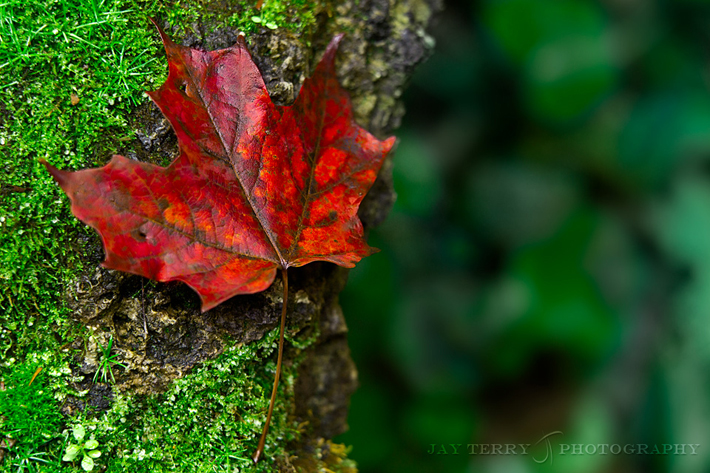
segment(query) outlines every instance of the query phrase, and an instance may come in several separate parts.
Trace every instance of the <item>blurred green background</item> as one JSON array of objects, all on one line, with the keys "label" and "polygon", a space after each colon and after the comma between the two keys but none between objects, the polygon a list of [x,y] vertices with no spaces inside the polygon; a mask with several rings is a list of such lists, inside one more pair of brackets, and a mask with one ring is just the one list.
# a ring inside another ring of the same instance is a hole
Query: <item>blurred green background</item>
[{"label": "blurred green background", "polygon": [[[364,260],[353,270],[342,300],[349,326],[351,350],[360,372],[361,387],[352,398],[349,432],[338,439],[351,445],[361,472],[578,472],[710,472],[710,2],[699,0],[484,0],[476,2],[448,2],[435,27],[436,53],[418,71],[406,95],[407,114],[396,151],[394,177],[398,200],[387,222],[371,232],[370,243],[383,251]],[[596,454],[559,455],[561,444],[699,444],[695,455]],[[468,455],[468,444],[533,444],[528,455]],[[458,455],[428,454],[432,444],[464,444]],[[546,461],[548,443],[540,438],[557,431],[549,440],[555,457]]]}]

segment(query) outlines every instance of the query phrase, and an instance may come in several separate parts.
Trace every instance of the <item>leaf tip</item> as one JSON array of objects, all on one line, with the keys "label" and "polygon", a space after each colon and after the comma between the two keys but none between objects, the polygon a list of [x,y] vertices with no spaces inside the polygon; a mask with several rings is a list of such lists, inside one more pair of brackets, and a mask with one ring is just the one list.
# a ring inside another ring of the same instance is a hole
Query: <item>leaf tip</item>
[{"label": "leaf tip", "polygon": [[392,151],[392,150],[395,146],[396,142],[396,138],[395,136],[391,136],[391,137],[387,139],[383,142],[383,146],[385,149],[385,154],[386,154]]},{"label": "leaf tip", "polygon": [[69,179],[70,172],[60,170],[54,166],[50,164],[44,159],[39,159],[38,161],[45,166],[45,167],[59,185],[64,189],[68,183]]},{"label": "leaf tip", "polygon": [[161,27],[154,18],[150,17],[148,17],[149,21],[155,26],[159,33],[166,49],[167,50],[169,45],[170,45],[174,44],[172,40],[171,39]]},{"label": "leaf tip", "polygon": [[203,314],[215,307],[221,302],[213,302],[215,301],[210,302],[206,302],[204,298],[201,297],[201,313]]},{"label": "leaf tip", "polygon": [[335,63],[335,56],[341,42],[345,35],[344,33],[340,33],[335,35],[326,48],[326,50],[319,64],[322,64],[329,68],[333,68]]},{"label": "leaf tip", "polygon": [[345,34],[346,33],[338,33],[332,39],[330,44],[335,44],[336,48],[340,43],[343,38],[344,38]]},{"label": "leaf tip", "polygon": [[243,32],[239,32],[235,46],[248,52],[249,52],[248,46],[246,40],[246,36]]}]

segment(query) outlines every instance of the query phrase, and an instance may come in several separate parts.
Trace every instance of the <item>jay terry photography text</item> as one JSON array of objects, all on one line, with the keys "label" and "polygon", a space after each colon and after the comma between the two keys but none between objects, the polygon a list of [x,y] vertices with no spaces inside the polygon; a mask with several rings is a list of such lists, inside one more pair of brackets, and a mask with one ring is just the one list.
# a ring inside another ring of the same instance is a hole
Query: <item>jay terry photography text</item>
[{"label": "jay terry photography text", "polygon": [[552,460],[554,456],[561,455],[697,455],[701,444],[691,443],[645,444],[641,443],[634,444],[606,443],[558,443],[550,440],[555,436],[563,433],[558,431],[544,435],[534,444],[516,443],[433,443],[429,445],[427,453],[431,455],[516,455],[531,456],[535,462],[542,463]]}]

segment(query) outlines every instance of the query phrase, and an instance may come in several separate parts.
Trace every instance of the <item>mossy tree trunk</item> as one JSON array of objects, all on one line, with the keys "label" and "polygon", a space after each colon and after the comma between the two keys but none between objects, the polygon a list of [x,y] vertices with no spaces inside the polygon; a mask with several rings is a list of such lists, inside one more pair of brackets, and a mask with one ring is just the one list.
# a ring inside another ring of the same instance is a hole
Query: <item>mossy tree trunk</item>
[{"label": "mossy tree trunk", "polygon": [[[83,244],[92,249],[88,269],[67,292],[74,322],[87,326],[96,335],[75,343],[83,354],[73,370],[76,380],[74,389],[88,391],[87,396],[71,398],[63,406],[63,413],[74,416],[89,409],[96,411],[109,410],[118,393],[148,397],[162,394],[176,381],[231,348],[257,342],[278,326],[282,297],[280,280],[263,293],[236,297],[201,315],[198,296],[181,283],[156,283],[134,276],[103,269],[99,265],[103,256],[98,236],[87,234]],[[337,67],[340,81],[350,92],[357,122],[381,139],[390,135],[398,126],[404,111],[399,98],[415,66],[430,54],[434,42],[425,32],[433,13],[441,7],[436,0],[353,0],[320,4],[315,9],[316,25],[308,35],[296,35],[289,30],[264,28],[247,38],[252,54],[276,103],[290,104],[326,46],[336,32],[347,33],[338,53]],[[342,453],[328,455],[330,438],[345,431],[349,399],[357,384],[357,372],[348,352],[346,320],[337,300],[347,278],[347,271],[326,262],[289,269],[291,303],[287,320],[284,380],[278,400],[283,419],[272,428],[272,442],[288,442],[286,453],[276,460],[281,471],[315,471],[322,461],[331,466],[341,463]],[[154,105],[146,103],[132,117],[137,138],[120,152],[129,157],[163,164],[177,153],[176,141],[171,128]],[[202,6],[211,19],[189,25],[187,37],[175,39],[189,46],[211,49],[224,48],[234,43],[239,32],[218,26],[221,15],[230,15],[229,2],[210,2]],[[395,199],[391,178],[392,160],[391,155],[358,212],[367,229],[384,220]],[[102,349],[110,339],[126,369],[114,368],[115,384],[91,381],[101,367]],[[298,425],[299,435],[292,439],[278,431],[278,425]],[[271,375],[265,360],[261,365],[267,377]],[[274,349],[266,355],[268,361],[276,358]],[[162,24],[169,33],[172,25]],[[267,389],[261,397],[269,398]]]}]

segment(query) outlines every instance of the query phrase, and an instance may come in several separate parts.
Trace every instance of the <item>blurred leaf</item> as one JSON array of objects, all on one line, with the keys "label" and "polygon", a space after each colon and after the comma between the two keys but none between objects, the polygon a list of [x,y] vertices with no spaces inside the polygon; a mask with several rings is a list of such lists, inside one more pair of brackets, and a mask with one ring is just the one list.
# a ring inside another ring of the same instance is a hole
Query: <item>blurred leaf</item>
[{"label": "blurred leaf", "polygon": [[[554,453],[553,461],[539,466],[538,472],[553,473],[565,473],[573,471],[577,473],[593,473],[609,471],[615,456],[609,452],[609,445],[613,443],[613,420],[608,408],[599,397],[590,393],[578,401],[568,429],[564,430],[562,434],[552,437]],[[582,445],[582,454],[573,454],[572,445]],[[568,449],[565,454],[561,454],[561,443],[568,444]],[[606,453],[602,454],[600,445],[606,445]]]},{"label": "blurred leaf", "polygon": [[94,462],[92,458],[88,456],[84,456],[81,463],[82,468],[86,471],[91,471],[94,467]]},{"label": "blurred leaf", "polygon": [[81,442],[85,435],[85,430],[83,426],[80,424],[76,424],[78,425],[73,426],[72,430],[74,438],[78,441]]},{"label": "blurred leaf", "polygon": [[645,185],[656,186],[671,176],[670,172],[686,162],[702,160],[707,161],[710,156],[710,96],[707,92],[691,91],[679,93],[669,91],[651,96],[638,101],[621,136],[619,146],[619,170]]},{"label": "blurred leaf", "polygon": [[[520,373],[539,349],[559,350],[575,360],[577,368],[594,366],[607,358],[615,342],[618,331],[618,321],[615,314],[602,298],[595,282],[585,269],[584,262],[594,232],[599,224],[599,216],[587,209],[579,209],[562,225],[557,234],[546,240],[519,250],[512,258],[509,269],[510,277],[527,287],[529,306],[521,317],[513,321],[507,329],[495,343],[495,349],[489,356],[490,364],[504,374]],[[492,312],[487,317],[496,317]]]},{"label": "blurred leaf", "polygon": [[613,91],[617,80],[617,70],[610,46],[606,37],[607,24],[598,4],[584,0],[558,1],[534,0],[488,0],[484,12],[484,23],[511,62],[521,68],[523,80],[522,90],[529,112],[544,121],[553,124],[563,124],[577,118],[590,110]]},{"label": "blurred leaf", "polygon": [[559,39],[540,44],[531,54],[523,70],[524,83],[523,90],[526,103],[531,113],[552,124],[563,124],[576,119],[591,110],[609,96],[616,86],[617,72],[609,51],[602,38],[598,36],[580,36]]},{"label": "blurred leaf", "polygon": [[546,0],[487,0],[484,5],[483,14],[483,21],[508,57],[515,63],[521,65],[526,62],[531,51],[541,44],[551,40],[563,39],[575,36],[600,36],[606,26],[602,12],[596,3],[583,0],[550,1]]},{"label": "blurred leaf", "polygon": [[710,183],[706,178],[693,174],[685,174],[676,181],[668,198],[658,202],[652,213],[652,222],[659,242],[678,267],[690,268],[690,281],[683,285],[676,298],[675,318],[678,326],[677,330],[682,334],[687,346],[693,349],[692,354],[710,363],[710,280]]},{"label": "blurred leaf", "polygon": [[62,459],[62,461],[73,461],[78,455],[81,449],[78,445],[71,444],[67,446],[65,453]]},{"label": "blurred leaf", "polygon": [[514,248],[550,237],[569,214],[579,200],[578,184],[574,176],[555,167],[537,166],[518,161],[507,161],[500,159],[476,168],[470,173],[467,184],[467,196],[465,204],[479,232],[500,244]]},{"label": "blurred leaf", "polygon": [[390,327],[389,346],[400,369],[412,385],[425,392],[434,393],[451,393],[473,387],[479,377],[474,355],[479,339],[474,311],[476,299],[476,284],[464,274],[454,274],[433,274],[416,284],[411,284],[394,313]]},{"label": "blurred leaf", "polygon": [[99,443],[94,439],[90,439],[92,440],[89,440],[85,443],[84,448],[88,450],[96,449],[98,447]]}]

